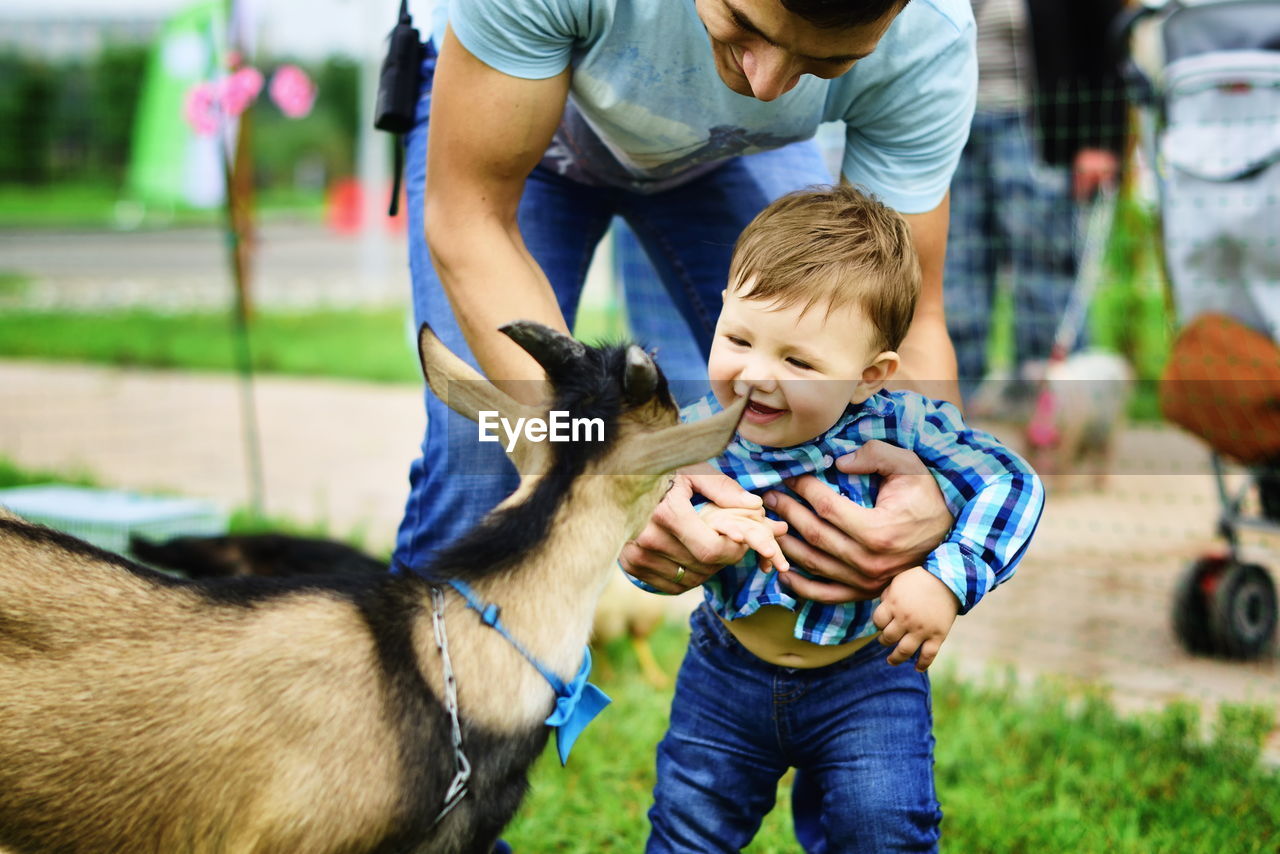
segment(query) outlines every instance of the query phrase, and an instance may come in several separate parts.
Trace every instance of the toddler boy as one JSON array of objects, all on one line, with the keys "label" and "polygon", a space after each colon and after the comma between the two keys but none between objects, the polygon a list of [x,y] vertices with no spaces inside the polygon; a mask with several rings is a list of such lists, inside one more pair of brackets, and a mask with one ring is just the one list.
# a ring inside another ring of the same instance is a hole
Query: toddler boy
[{"label": "toddler boy", "polygon": [[[706,601],[692,619],[693,634],[678,680],[668,732],[660,745],[649,851],[737,851],[748,844],[774,800],[778,778],[791,766],[799,769],[792,797],[799,836],[808,851],[879,851],[935,847],[941,815],[933,788],[928,669],[956,617],[1012,574],[1040,517],[1045,493],[1026,463],[987,434],[965,428],[957,408],[913,392],[884,390],[899,365],[897,350],[911,322],[920,288],[920,273],[908,226],[900,216],[852,187],[834,186],[795,192],[771,204],[741,233],[708,362],[712,394],[685,413],[694,419],[749,396],[737,436],[715,464],[751,492],[786,491],[785,479],[811,473],[854,502],[872,507],[876,485],[870,476],[843,474],[833,460],[877,439],[915,451],[936,478],[956,522],[948,538],[918,566],[896,576],[879,600],[827,606],[793,595],[785,580],[793,571],[774,544],[763,512],[703,506],[704,521],[721,534],[754,547],[738,564],[724,568],[704,583]],[[915,657],[916,671],[891,666]],[[774,555],[778,571],[754,549]]]}]

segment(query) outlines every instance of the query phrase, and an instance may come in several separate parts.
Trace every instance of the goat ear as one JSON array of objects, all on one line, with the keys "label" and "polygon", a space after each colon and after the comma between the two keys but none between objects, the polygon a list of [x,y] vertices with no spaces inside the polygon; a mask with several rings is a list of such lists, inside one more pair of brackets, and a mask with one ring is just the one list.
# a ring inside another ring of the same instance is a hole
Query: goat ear
[{"label": "goat ear", "polygon": [[689,465],[711,459],[723,451],[733,436],[747,404],[745,395],[727,409],[713,416],[693,422],[678,424],[638,437],[636,443],[631,446],[631,454],[619,463],[619,472],[629,474],[662,474]]},{"label": "goat ear", "polygon": [[519,403],[488,381],[477,371],[447,348],[429,326],[424,323],[419,332],[419,355],[424,376],[432,391],[453,410],[474,421],[478,421],[478,411],[495,411],[514,422],[516,418],[543,415],[542,411]]}]

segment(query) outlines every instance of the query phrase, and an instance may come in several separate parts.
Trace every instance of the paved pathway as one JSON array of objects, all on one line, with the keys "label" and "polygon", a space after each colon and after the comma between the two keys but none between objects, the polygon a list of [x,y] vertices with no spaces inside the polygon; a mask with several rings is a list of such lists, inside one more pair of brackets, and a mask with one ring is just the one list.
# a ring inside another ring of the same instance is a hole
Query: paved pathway
[{"label": "paved pathway", "polygon": [[[1122,470],[1101,493],[1061,483],[1051,486],[1049,507],[1038,535],[1016,578],[984,601],[974,615],[960,620],[941,658],[968,673],[1001,672],[1007,663],[1025,678],[1048,674],[1110,685],[1120,706],[1151,709],[1173,698],[1258,702],[1280,707],[1280,660],[1273,655],[1253,664],[1224,662],[1188,656],[1173,638],[1168,615],[1172,590],[1185,563],[1210,543],[1217,507],[1202,448],[1173,430],[1145,428],[1128,430],[1121,447]],[[0,454],[26,467],[86,471],[106,485],[209,497],[229,507],[248,503],[237,381],[219,376],[0,361]],[[258,378],[255,397],[260,415],[268,511],[301,521],[322,521],[336,534],[360,533],[369,548],[389,548],[405,495],[407,465],[418,443],[422,419],[416,388],[314,380]],[[1259,550],[1263,562],[1280,571],[1280,553]],[[1280,738],[1273,738],[1270,754],[1280,760]]]},{"label": "paved pathway", "polygon": [[[249,506],[251,495],[247,473],[241,387],[235,379],[220,375],[146,371],[9,361],[0,363],[0,454],[27,468],[90,473],[95,481],[112,487],[176,493],[211,499],[228,509]],[[262,453],[266,512],[301,522],[320,522],[337,535],[361,534],[370,548],[389,549],[407,492],[407,470],[421,436],[424,418],[417,390],[407,386],[259,377],[253,382]]]}]

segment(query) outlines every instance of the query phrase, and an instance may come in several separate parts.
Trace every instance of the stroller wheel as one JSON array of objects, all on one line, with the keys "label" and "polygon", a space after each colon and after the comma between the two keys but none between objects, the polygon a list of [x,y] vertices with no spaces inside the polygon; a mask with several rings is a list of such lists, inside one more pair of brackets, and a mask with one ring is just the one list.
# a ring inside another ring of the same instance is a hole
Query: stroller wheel
[{"label": "stroller wheel", "polygon": [[1210,620],[1210,597],[1227,565],[1226,559],[1214,557],[1201,557],[1188,566],[1176,590],[1173,611],[1173,623],[1176,635],[1186,650],[1192,654],[1209,655],[1218,651]]},{"label": "stroller wheel", "polygon": [[1276,589],[1266,569],[1256,564],[1235,564],[1226,568],[1210,598],[1210,618],[1211,632],[1218,650],[1229,657],[1244,659],[1256,657],[1269,647],[1275,634],[1278,614]]}]

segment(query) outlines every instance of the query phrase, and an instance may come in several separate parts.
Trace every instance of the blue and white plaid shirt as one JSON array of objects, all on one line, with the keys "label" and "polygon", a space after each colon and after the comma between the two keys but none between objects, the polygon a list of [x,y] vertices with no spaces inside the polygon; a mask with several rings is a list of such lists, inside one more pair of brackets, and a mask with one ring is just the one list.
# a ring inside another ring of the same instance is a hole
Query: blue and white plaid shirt
[{"label": "blue and white plaid shirt", "polygon": [[[832,428],[809,443],[785,448],[765,448],[738,436],[713,463],[752,493],[776,490],[800,499],[781,483],[787,478],[810,473],[853,501],[868,507],[874,506],[878,482],[869,475],[847,475],[834,467],[834,460],[876,438],[917,453],[936,479],[955,523],[947,539],[924,560],[923,567],[948,585],[967,613],[989,590],[1011,577],[1042,514],[1044,499],[1043,485],[1027,463],[987,433],[966,428],[956,407],[909,391],[879,392],[861,405],[851,405]],[[794,637],[817,644],[835,645],[876,633],[871,616],[879,600],[829,605],[794,598],[780,585],[777,574],[758,570],[755,552],[749,551],[741,563],[726,567],[703,584],[707,601],[727,621],[751,615],[764,605],[780,605],[798,613]],[[682,420],[691,421],[706,417],[721,409],[713,395],[683,409]]]}]

